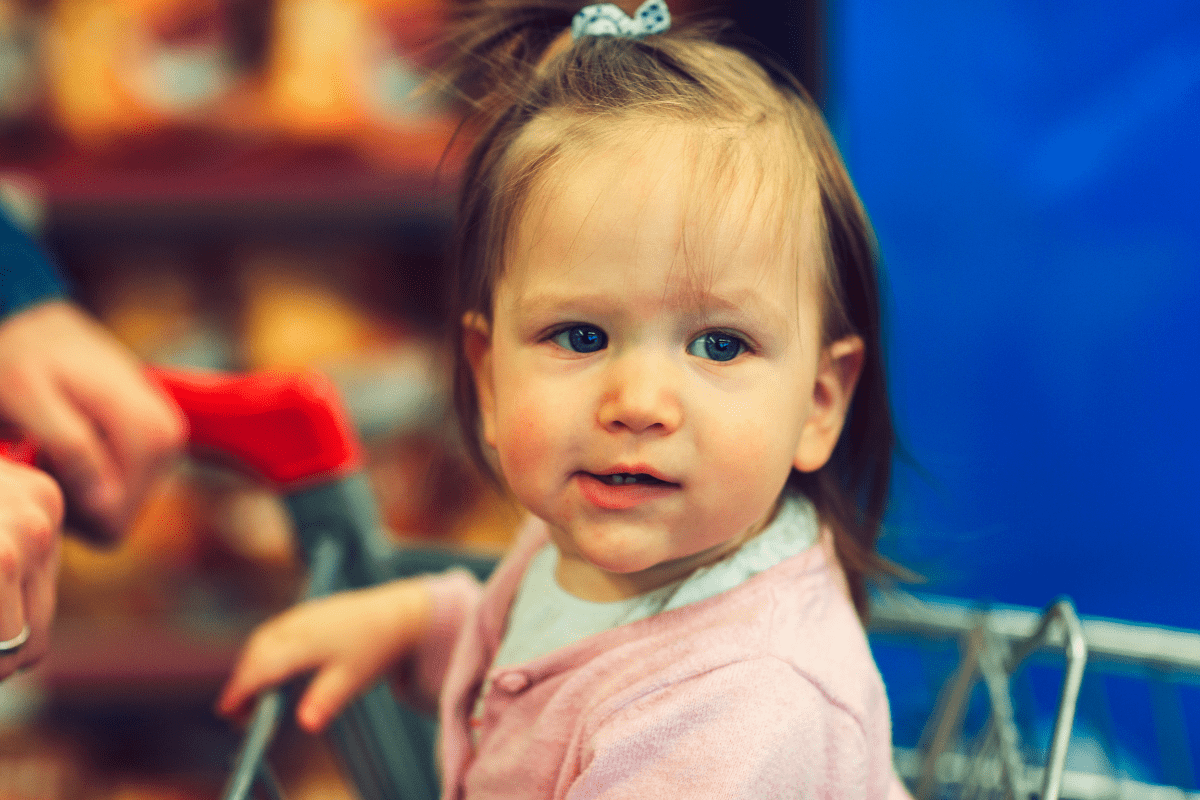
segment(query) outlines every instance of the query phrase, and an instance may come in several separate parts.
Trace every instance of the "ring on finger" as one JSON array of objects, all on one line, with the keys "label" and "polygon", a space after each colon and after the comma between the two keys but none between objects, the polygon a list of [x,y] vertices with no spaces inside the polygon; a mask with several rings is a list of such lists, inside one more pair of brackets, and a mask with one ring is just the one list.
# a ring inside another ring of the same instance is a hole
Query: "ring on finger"
[{"label": "ring on finger", "polygon": [[28,640],[31,634],[31,629],[28,622],[24,623],[20,632],[15,636],[7,640],[0,641],[0,657],[10,656],[16,654]]}]

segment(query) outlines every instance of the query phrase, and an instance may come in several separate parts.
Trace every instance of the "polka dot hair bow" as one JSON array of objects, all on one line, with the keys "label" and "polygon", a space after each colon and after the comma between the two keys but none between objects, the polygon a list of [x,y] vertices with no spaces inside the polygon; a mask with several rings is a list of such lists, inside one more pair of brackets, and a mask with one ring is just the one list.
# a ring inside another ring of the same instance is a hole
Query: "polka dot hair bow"
[{"label": "polka dot hair bow", "polygon": [[638,8],[633,17],[629,16],[616,5],[609,3],[589,5],[580,10],[573,18],[571,29],[573,39],[577,40],[584,36],[610,36],[639,39],[649,35],[665,32],[670,26],[670,14],[664,0],[647,0]]}]

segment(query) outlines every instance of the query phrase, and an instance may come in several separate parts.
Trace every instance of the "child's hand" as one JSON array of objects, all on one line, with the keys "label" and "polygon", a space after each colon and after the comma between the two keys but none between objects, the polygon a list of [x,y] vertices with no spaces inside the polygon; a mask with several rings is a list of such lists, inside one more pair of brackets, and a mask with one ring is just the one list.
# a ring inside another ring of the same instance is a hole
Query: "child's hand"
[{"label": "child's hand", "polygon": [[260,626],[252,635],[218,701],[217,713],[228,718],[243,717],[257,693],[305,672],[315,673],[297,705],[296,715],[299,726],[312,734],[322,730],[349,702],[407,654],[420,637],[430,615],[431,599],[422,578],[393,582],[361,590],[344,592],[296,606]]}]

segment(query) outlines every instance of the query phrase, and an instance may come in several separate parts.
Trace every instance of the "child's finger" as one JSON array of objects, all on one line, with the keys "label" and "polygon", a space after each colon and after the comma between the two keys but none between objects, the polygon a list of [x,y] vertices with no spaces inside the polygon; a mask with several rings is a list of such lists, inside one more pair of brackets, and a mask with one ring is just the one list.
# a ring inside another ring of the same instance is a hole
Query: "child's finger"
[{"label": "child's finger", "polygon": [[222,688],[214,709],[217,715],[233,721],[243,721],[246,711],[248,698],[252,696],[243,686],[236,675]]},{"label": "child's finger", "polygon": [[335,717],[364,689],[371,676],[358,674],[342,665],[333,665],[317,673],[307,688],[297,706],[296,714],[297,720],[301,727],[310,733],[319,733]]},{"label": "child's finger", "polygon": [[215,706],[216,715],[235,721],[241,721],[245,714],[249,699],[254,694],[248,689],[248,685],[238,672],[236,671],[222,688]]},{"label": "child's finger", "polygon": [[232,719],[240,718],[246,714],[260,692],[283,683],[289,675],[284,675],[277,679],[265,675],[259,672],[238,667],[220,693],[216,707],[218,715]]},{"label": "child's finger", "polygon": [[254,635],[244,650],[232,674],[220,693],[216,708],[219,715],[231,718],[238,716],[244,712],[258,693],[265,689],[281,684],[290,678],[317,665],[314,655],[294,652],[287,644],[287,640],[273,635],[271,628],[265,628]]}]

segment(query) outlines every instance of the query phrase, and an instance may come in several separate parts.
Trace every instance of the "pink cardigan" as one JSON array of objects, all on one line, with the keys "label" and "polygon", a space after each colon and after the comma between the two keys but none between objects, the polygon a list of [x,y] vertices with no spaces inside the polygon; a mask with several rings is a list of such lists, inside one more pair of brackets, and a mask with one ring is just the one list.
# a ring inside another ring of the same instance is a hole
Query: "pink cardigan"
[{"label": "pink cardigan", "polygon": [[862,628],[844,591],[844,577],[822,547],[814,547],[717,596],[598,634],[532,661],[494,672],[475,746],[469,720],[477,694],[503,636],[506,615],[530,558],[547,540],[544,524],[534,519],[483,590],[462,572],[430,579],[435,598],[434,625],[416,655],[414,676],[425,692],[440,690],[440,740],[444,800],[511,798],[678,800],[686,798],[908,798],[892,768],[888,702]]}]

